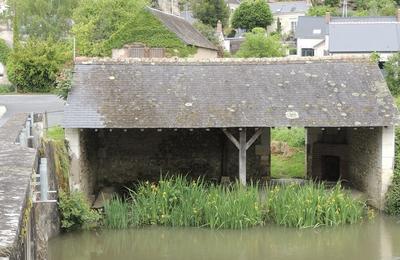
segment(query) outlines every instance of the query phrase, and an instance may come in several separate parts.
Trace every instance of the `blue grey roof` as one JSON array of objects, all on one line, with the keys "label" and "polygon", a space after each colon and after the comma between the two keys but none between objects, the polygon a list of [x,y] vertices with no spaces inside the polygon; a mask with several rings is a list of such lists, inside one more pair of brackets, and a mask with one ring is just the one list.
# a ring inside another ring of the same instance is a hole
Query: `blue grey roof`
[{"label": "blue grey roof", "polygon": [[305,13],[309,10],[309,6],[306,1],[289,1],[287,2],[282,2],[268,3],[272,13],[274,14],[287,13]]},{"label": "blue grey roof", "polygon": [[396,52],[400,51],[400,23],[397,22],[395,17],[357,17],[353,18],[334,18],[329,25],[329,52],[334,53],[344,53],[349,52],[354,53],[361,52]]},{"label": "blue grey roof", "polygon": [[323,17],[303,16],[299,16],[295,34],[296,39],[297,38],[306,39],[323,39],[326,37],[324,36],[328,34],[329,27],[327,23],[325,22],[325,18]]},{"label": "blue grey roof", "polygon": [[201,128],[294,126],[307,127],[386,126],[398,123],[398,111],[378,66],[366,60],[353,60],[306,58],[292,59],[234,59],[207,61],[165,59],[161,60],[94,60],[76,64],[71,91],[64,112],[64,128]]}]

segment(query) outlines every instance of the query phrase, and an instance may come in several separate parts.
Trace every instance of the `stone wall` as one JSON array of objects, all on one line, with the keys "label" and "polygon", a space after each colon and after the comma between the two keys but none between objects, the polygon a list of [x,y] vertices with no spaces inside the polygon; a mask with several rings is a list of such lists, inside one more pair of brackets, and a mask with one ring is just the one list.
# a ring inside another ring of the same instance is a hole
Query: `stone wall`
[{"label": "stone wall", "polygon": [[391,182],[393,174],[394,152],[394,132],[393,127],[378,127],[368,128],[349,128],[337,129],[327,128],[323,131],[319,128],[311,128],[307,129],[307,172],[309,177],[324,180],[324,176],[321,165],[323,156],[336,156],[340,158],[340,178],[348,183],[355,188],[366,193],[369,200],[369,204],[377,208],[382,209],[384,205],[384,200],[386,192]]},{"label": "stone wall", "polygon": [[[199,130],[180,129],[176,131],[172,129],[168,130],[147,129],[143,131],[139,129],[115,129],[111,131],[107,129],[101,129],[97,131],[93,129],[88,129],[81,132],[68,128],[66,134],[69,141],[72,156],[71,187],[85,192],[89,195],[106,186],[123,186],[139,180],[157,180],[161,174],[179,174],[188,175],[194,178],[203,177],[210,180],[219,181],[222,176],[229,176],[232,181],[238,177],[238,150],[224,134],[221,129]],[[269,153],[269,128],[264,133],[247,152],[247,180],[254,179],[269,175],[270,158]],[[248,129],[248,140],[253,135],[254,129]],[[238,137],[238,132],[231,130],[232,134]]]}]

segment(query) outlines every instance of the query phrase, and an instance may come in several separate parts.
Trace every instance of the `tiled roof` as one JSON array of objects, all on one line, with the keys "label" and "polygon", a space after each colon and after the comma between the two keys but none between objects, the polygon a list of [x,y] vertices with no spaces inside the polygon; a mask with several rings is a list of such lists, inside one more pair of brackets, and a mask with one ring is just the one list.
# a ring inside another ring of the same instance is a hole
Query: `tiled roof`
[{"label": "tiled roof", "polygon": [[282,2],[268,3],[272,13],[275,15],[285,13],[306,13],[310,7],[307,1],[288,1],[286,2]]},{"label": "tiled roof", "polygon": [[325,37],[328,33],[329,25],[325,22],[325,18],[323,17],[303,16],[298,17],[298,22],[296,28],[295,37],[298,39],[325,39]]},{"label": "tiled roof", "polygon": [[215,50],[219,49],[214,45],[188,22],[183,18],[171,14],[165,13],[156,9],[151,8],[147,8],[159,21],[165,25],[167,29],[176,34],[178,38],[179,38],[185,43],[193,46]]},{"label": "tiled roof", "polygon": [[382,126],[392,125],[398,122],[398,111],[378,66],[366,60],[298,58],[285,58],[283,59],[228,59],[221,61],[147,60],[127,60],[123,61],[103,60],[86,61],[76,65],[72,91],[68,99],[64,115],[66,128],[201,128],[224,127],[270,127],[274,126],[333,127]]}]

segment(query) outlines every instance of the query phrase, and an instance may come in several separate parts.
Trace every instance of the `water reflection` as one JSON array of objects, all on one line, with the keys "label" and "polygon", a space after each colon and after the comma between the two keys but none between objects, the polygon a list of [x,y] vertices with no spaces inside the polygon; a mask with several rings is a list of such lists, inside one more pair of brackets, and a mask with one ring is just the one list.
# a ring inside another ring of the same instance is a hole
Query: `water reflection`
[{"label": "water reflection", "polygon": [[82,232],[67,234],[56,238],[50,241],[49,250],[49,259],[55,260],[72,259],[82,260],[91,259],[130,259],[201,260],[199,259],[210,260],[216,259],[220,260],[275,259],[305,259],[309,260],[318,259],[370,259],[393,260],[400,256],[400,220],[387,217],[378,217],[371,223],[333,228],[305,229],[304,230],[292,229],[270,226],[239,231],[235,230],[223,230],[215,231],[206,229],[188,228],[173,228],[151,227],[118,231],[110,230],[98,232]]}]

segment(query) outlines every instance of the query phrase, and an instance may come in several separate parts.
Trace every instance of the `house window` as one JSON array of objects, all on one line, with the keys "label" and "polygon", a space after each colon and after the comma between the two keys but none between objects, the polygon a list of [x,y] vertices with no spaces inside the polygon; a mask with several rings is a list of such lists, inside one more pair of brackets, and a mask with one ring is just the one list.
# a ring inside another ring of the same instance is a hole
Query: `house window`
[{"label": "house window", "polygon": [[296,31],[297,23],[296,21],[292,21],[291,24],[291,31],[294,32]]},{"label": "house window", "polygon": [[301,56],[314,56],[314,49],[308,48],[302,48],[301,51]]}]

